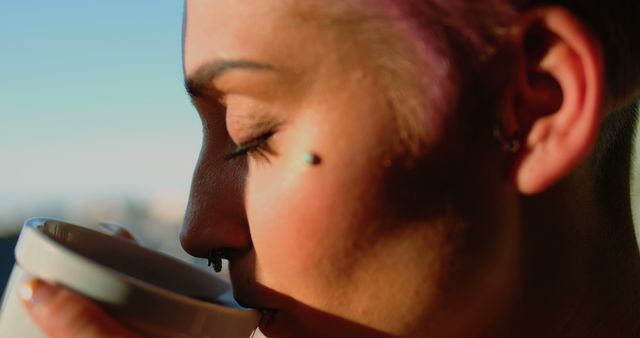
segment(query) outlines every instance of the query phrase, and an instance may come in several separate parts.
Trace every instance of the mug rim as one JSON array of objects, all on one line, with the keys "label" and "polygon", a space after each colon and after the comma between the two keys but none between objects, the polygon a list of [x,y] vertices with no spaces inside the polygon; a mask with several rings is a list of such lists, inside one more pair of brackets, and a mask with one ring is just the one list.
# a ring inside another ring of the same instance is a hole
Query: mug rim
[{"label": "mug rim", "polygon": [[[93,235],[114,238],[102,232],[90,228],[51,218],[37,217],[25,221],[15,250],[16,262],[29,273],[42,278],[71,288],[90,297],[108,304],[125,304],[129,298],[142,295],[146,299],[159,297],[159,301],[182,308],[192,314],[184,313],[184,317],[192,316],[201,318],[203,314],[207,318],[216,321],[222,317],[229,319],[242,320],[255,322],[255,327],[258,326],[260,315],[256,310],[217,304],[190,297],[179,292],[161,287],[127,274],[97,261],[67,246],[44,231],[45,226],[50,223],[70,229],[77,229],[89,232]],[[44,262],[38,262],[29,252],[38,243],[46,248],[51,260],[63,260],[69,264],[75,264],[80,269],[90,271],[112,294],[110,299],[100,299],[97,294],[92,295],[82,289],[82,285],[78,282],[73,285],[72,277],[65,276],[51,267],[44,267]],[[201,268],[187,263],[169,255],[140,246],[122,239],[124,245],[136,246],[135,250],[142,250],[147,254],[153,255],[163,259],[167,259],[186,268],[201,273],[205,273],[216,280],[216,276]],[[171,325],[172,328],[184,331],[193,331],[193,325]],[[226,284],[226,290],[221,291],[217,298],[230,290],[230,286]],[[204,328],[208,324],[203,322],[201,326]]]}]

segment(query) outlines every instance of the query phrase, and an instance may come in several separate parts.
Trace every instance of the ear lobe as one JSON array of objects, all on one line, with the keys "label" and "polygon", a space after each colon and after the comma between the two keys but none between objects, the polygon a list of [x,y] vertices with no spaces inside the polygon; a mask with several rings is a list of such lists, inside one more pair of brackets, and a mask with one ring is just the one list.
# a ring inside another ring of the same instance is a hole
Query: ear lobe
[{"label": "ear lobe", "polygon": [[529,12],[519,26],[515,37],[519,55],[518,80],[510,101],[514,103],[506,108],[523,136],[523,147],[513,170],[514,184],[521,193],[530,195],[542,192],[566,176],[584,160],[591,150],[596,139],[602,114],[603,80],[603,59],[599,43],[573,14],[559,7],[546,7]]}]

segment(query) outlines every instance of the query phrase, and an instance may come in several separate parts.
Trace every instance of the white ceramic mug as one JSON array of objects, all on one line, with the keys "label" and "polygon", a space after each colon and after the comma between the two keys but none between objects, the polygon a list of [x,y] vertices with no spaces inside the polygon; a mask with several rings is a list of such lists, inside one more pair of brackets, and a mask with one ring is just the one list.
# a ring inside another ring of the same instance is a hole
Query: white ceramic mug
[{"label": "white ceramic mug", "polygon": [[200,337],[223,338],[247,338],[253,335],[261,319],[258,312],[241,308],[235,305],[230,295],[230,286],[207,270],[185,263],[174,258],[145,248],[129,241],[86,228],[50,219],[37,218],[26,221],[16,247],[16,263],[6,289],[0,313],[0,338],[47,338],[31,320],[19,298],[18,291],[19,283],[32,276],[67,287],[93,299],[125,324],[146,337],[161,338],[191,338]]}]

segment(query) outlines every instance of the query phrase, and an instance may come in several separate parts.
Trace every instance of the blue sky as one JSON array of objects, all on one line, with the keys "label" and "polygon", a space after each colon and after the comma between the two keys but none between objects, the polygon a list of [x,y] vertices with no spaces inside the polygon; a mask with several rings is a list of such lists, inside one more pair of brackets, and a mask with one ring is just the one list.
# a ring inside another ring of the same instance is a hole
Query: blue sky
[{"label": "blue sky", "polygon": [[26,0],[0,2],[0,214],[44,204],[90,198],[94,196],[129,196],[144,198],[160,194],[172,195],[186,198],[190,176],[199,150],[200,134],[199,120],[182,87],[181,52],[182,1],[122,0],[101,1],[95,0]]}]

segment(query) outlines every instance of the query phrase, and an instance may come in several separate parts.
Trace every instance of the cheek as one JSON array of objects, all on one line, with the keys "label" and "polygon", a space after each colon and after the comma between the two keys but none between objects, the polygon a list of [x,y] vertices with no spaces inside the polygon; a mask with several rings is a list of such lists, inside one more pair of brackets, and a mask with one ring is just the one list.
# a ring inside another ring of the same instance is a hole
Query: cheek
[{"label": "cheek", "polygon": [[336,237],[341,237],[341,241],[348,240],[344,234],[348,229],[337,226],[336,221],[345,218],[343,201],[336,197],[344,196],[343,186],[334,183],[327,175],[331,165],[324,163],[318,167],[308,165],[304,161],[304,151],[291,149],[289,157],[283,153],[270,164],[260,164],[253,170],[247,185],[247,213],[254,245],[262,271],[279,280],[303,279],[313,275],[316,271],[309,271],[310,266],[319,267],[318,263],[324,259],[326,252],[336,248]]},{"label": "cheek", "polygon": [[[388,151],[381,145],[391,132],[389,127],[394,125],[386,119],[371,119],[372,107],[368,107],[360,114],[352,109],[349,119],[340,114],[320,113],[314,115],[322,118],[301,118],[274,140],[274,147],[279,154],[268,163],[252,164],[247,185],[247,212],[254,247],[256,251],[261,275],[257,277],[286,293],[297,293],[291,288],[307,288],[311,290],[323,290],[323,286],[347,284],[350,274],[356,272],[358,263],[367,253],[368,234],[375,236],[375,225],[385,208],[379,202],[383,184],[382,176],[384,157]],[[322,162],[316,166],[305,163],[304,156],[309,151],[317,152]],[[354,133],[363,134],[362,138],[352,138]],[[340,111],[336,109],[323,109],[330,112]]]}]

